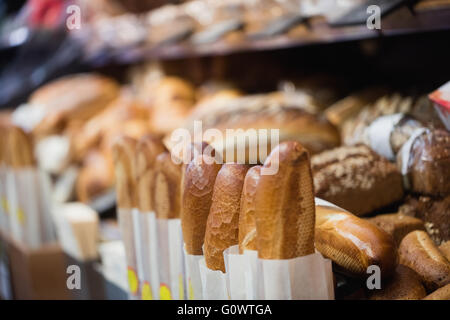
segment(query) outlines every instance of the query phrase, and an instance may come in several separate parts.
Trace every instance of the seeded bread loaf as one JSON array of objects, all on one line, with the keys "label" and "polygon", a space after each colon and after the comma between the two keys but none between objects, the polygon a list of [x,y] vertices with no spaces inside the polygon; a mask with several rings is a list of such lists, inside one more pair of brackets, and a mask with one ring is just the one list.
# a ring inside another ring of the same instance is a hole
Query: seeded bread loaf
[{"label": "seeded bread loaf", "polygon": [[362,145],[340,147],[332,150],[323,152],[312,157],[312,169],[314,177],[315,192],[316,196],[333,203],[353,213],[358,216],[361,216],[391,204],[402,199],[403,193],[402,177],[396,166],[375,153],[369,147]]}]

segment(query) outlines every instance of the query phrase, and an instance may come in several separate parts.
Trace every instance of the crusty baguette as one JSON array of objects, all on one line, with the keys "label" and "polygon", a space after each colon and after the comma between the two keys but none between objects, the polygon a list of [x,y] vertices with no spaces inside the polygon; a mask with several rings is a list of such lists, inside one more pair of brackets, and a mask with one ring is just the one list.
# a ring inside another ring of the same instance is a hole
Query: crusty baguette
[{"label": "crusty baguette", "polygon": [[215,181],[210,212],[208,217],[205,235],[204,248],[205,261],[208,268],[214,270],[220,270],[225,273],[225,267],[223,255],[223,251],[229,247],[238,244],[238,229],[240,206],[240,200],[245,177],[249,166],[233,163],[228,163],[223,165],[218,174]]},{"label": "crusty baguette", "polygon": [[353,275],[362,277],[367,276],[367,268],[371,265],[379,265],[381,272],[383,278],[390,276],[394,271],[397,264],[397,254],[395,242],[391,236],[377,226],[366,220],[359,218],[352,214],[332,207],[318,205],[316,208],[316,218],[315,241],[316,248],[321,254],[330,259],[346,273]]},{"label": "crusty baguette", "polygon": [[418,300],[423,298],[426,296],[426,292],[417,273],[411,269],[401,264],[397,266],[397,267],[393,276],[384,282],[381,289],[375,289],[371,290],[370,300]]},{"label": "crusty baguette", "polygon": [[181,185],[182,165],[172,161],[170,153],[164,152],[157,156],[155,164],[155,173],[154,200],[154,209],[157,217],[161,219],[174,219],[180,217],[181,197],[181,190],[180,192]]},{"label": "crusty baguette", "polygon": [[135,161],[136,140],[125,136],[120,136],[115,142],[113,148],[113,156],[115,168],[116,183],[117,203],[119,208],[125,208],[130,209],[136,206],[136,186]]},{"label": "crusty baguette", "polygon": [[206,225],[212,201],[213,190],[217,175],[222,165],[216,163],[213,158],[206,155],[199,154],[188,164],[184,176],[184,183],[182,199],[182,207],[181,218],[184,242],[187,253],[195,255],[202,255],[203,251],[202,247],[204,242]]},{"label": "crusty baguette", "polygon": [[239,250],[242,255],[244,250],[256,250],[256,222],[255,199],[257,185],[261,175],[261,166],[254,166],[248,170],[245,178],[241,198],[241,203],[239,219]]},{"label": "crusty baguette", "polygon": [[[308,151],[297,142],[290,141],[281,143],[270,154],[261,169],[261,176],[258,183],[255,198],[257,237],[257,248],[259,257],[263,259],[289,259],[314,253],[314,239],[315,209],[313,184]],[[275,167],[278,162],[278,172],[272,175],[264,174],[264,168]]]},{"label": "crusty baguette", "polygon": [[450,262],[445,258],[425,231],[414,231],[405,236],[399,247],[399,253],[400,263],[409,267],[418,273],[426,287],[429,291],[437,289],[450,283]]},{"label": "crusty baguette", "polygon": [[136,169],[138,200],[138,207],[141,212],[149,212],[154,210],[153,199],[154,190],[155,168],[156,157],[161,153],[164,152],[164,147],[161,141],[158,137],[148,134],[150,135],[143,136],[138,142],[136,149]]},{"label": "crusty baguette", "polygon": [[439,249],[443,255],[447,258],[448,261],[450,261],[450,240],[448,241],[442,242],[439,247]]},{"label": "crusty baguette", "polygon": [[12,125],[8,127],[7,134],[6,152],[5,157],[7,163],[11,166],[15,168],[19,168],[23,167],[32,166],[35,164],[33,149],[33,145],[32,136],[24,131],[20,128]]},{"label": "crusty baguette", "polygon": [[423,300],[450,300],[450,284],[447,284],[447,285],[438,289],[425,297]]},{"label": "crusty baguette", "polygon": [[367,219],[369,221],[373,223],[385,231],[393,237],[397,245],[398,246],[403,238],[412,231],[417,230],[425,230],[424,222],[417,218],[405,215],[398,213],[392,214],[383,214]]}]

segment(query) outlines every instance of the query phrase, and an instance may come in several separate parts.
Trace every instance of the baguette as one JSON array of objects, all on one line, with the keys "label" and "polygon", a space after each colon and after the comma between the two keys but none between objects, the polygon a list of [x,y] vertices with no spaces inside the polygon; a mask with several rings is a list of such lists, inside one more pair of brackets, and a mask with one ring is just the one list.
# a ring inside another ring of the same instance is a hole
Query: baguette
[{"label": "baguette", "polygon": [[450,261],[450,240],[448,241],[442,242],[439,247],[439,249],[443,255],[447,258],[448,261]]},{"label": "baguette", "polygon": [[241,203],[239,219],[239,250],[242,255],[244,250],[256,250],[256,221],[255,198],[256,190],[261,174],[261,166],[254,166],[248,170],[245,179],[241,199]]},{"label": "baguette", "polygon": [[35,165],[35,162],[33,150],[33,143],[32,136],[24,131],[20,128],[16,126],[11,125],[6,132],[7,139],[6,148],[6,153],[5,155],[6,163],[15,168],[20,168],[27,167]]},{"label": "baguette", "polygon": [[175,219],[180,217],[181,197],[181,186],[182,166],[181,164],[177,164],[172,161],[170,153],[164,152],[156,157],[155,168],[154,202],[154,208],[157,218],[162,219]]},{"label": "baguette", "polygon": [[161,153],[164,152],[164,147],[160,140],[155,135],[146,135],[139,140],[136,149],[136,174],[137,178],[138,206],[141,212],[150,212],[154,210],[153,199],[154,190],[155,168],[156,157]]},{"label": "baguette", "polygon": [[419,277],[416,272],[409,268],[405,266],[400,264],[398,265],[392,278],[388,280],[386,284],[383,285],[381,290],[375,289],[371,295],[369,299],[372,300],[418,300],[423,298],[426,296],[426,292],[421,282]]},{"label": "baguette", "polygon": [[418,273],[426,288],[430,291],[435,290],[450,283],[450,263],[442,254],[425,231],[413,231],[406,236],[402,241],[399,247],[399,253],[400,263],[406,265]]},{"label": "baguette", "polygon": [[370,222],[345,211],[326,206],[316,206],[316,213],[315,245],[317,249],[321,254],[330,259],[346,273],[356,276],[362,277],[367,275],[367,268],[372,265],[378,265],[381,270],[381,274],[382,278],[390,276],[394,271],[397,264],[397,254],[395,242],[391,236]]},{"label": "baguette", "polygon": [[217,175],[221,167],[221,165],[214,162],[214,159],[206,155],[198,154],[187,166],[184,175],[182,202],[182,207],[181,220],[186,252],[193,255],[202,255],[203,251],[202,247],[204,242],[206,225],[212,201],[213,190]]},{"label": "baguette", "polygon": [[113,156],[115,167],[116,183],[117,203],[119,208],[125,208],[130,209],[136,206],[137,198],[135,194],[136,188],[136,179],[134,159],[136,147],[136,140],[125,136],[120,136],[115,142],[113,146]]},{"label": "baguette", "polygon": [[[315,213],[313,184],[308,151],[297,142],[290,141],[281,143],[269,155],[261,169],[262,174],[257,185],[255,198],[257,241],[258,256],[263,259],[289,259],[304,256],[314,253],[314,235]],[[263,175],[264,168],[269,168],[278,164],[278,173],[271,175]]]},{"label": "baguette", "polygon": [[423,300],[450,300],[450,284],[447,284],[447,285],[438,289],[425,297]]},{"label": "baguette", "polygon": [[207,221],[204,245],[204,252],[206,265],[209,269],[225,271],[225,267],[223,255],[223,251],[229,247],[238,244],[238,227],[240,207],[240,200],[245,177],[249,166],[233,163],[229,163],[223,165],[218,174],[215,181],[212,199],[212,203]]}]

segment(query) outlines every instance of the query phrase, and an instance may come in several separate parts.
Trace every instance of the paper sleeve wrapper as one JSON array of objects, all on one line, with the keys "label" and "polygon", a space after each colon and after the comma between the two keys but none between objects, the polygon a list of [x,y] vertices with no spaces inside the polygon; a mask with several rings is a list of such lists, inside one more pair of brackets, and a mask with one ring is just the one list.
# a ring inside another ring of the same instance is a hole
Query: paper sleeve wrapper
[{"label": "paper sleeve wrapper", "polygon": [[323,257],[320,253],[316,253],[305,256],[292,259],[282,260],[268,260],[258,258],[256,251],[246,250],[243,254],[239,254],[238,246],[233,246],[224,251],[225,262],[227,273],[227,285],[229,293],[231,299],[236,300],[328,300],[334,299],[334,287],[331,261]]},{"label": "paper sleeve wrapper", "polygon": [[184,300],[186,295],[184,283],[185,279],[184,263],[183,242],[181,224],[181,219],[156,219],[158,230],[158,249],[159,273],[159,299],[164,300]]},{"label": "paper sleeve wrapper", "polygon": [[42,172],[32,167],[20,169],[11,169],[6,172],[6,206],[8,210],[8,218],[11,230],[11,234],[14,239],[23,243],[31,248],[37,248],[46,243],[54,242],[56,239],[56,235],[52,218],[52,209],[50,191],[50,182],[48,176]]},{"label": "paper sleeve wrapper", "polygon": [[219,270],[212,270],[207,267],[204,258],[200,258],[199,263],[200,274],[202,285],[202,294],[204,300],[226,300],[230,299],[229,292],[227,284],[227,274]]},{"label": "paper sleeve wrapper", "polygon": [[133,215],[133,209],[129,208],[118,208],[118,220],[125,249],[125,253],[127,266],[127,276],[129,289],[130,299],[139,299],[139,281],[137,273],[136,251],[135,244],[134,232]]},{"label": "paper sleeve wrapper", "polygon": [[185,261],[185,285],[187,293],[187,300],[203,300],[202,284],[200,272],[200,268],[199,261],[205,257],[202,255],[196,255],[188,254],[184,247]]},{"label": "paper sleeve wrapper", "polygon": [[6,192],[6,177],[7,173],[6,168],[7,167],[2,164],[0,164],[0,231],[4,234],[9,235],[9,213],[7,197]]},{"label": "paper sleeve wrapper", "polygon": [[136,246],[137,268],[138,277],[140,285],[140,294],[142,300],[153,300],[159,299],[159,272],[158,249],[158,235],[156,217],[154,212],[138,212],[133,215],[134,223],[135,236]]}]

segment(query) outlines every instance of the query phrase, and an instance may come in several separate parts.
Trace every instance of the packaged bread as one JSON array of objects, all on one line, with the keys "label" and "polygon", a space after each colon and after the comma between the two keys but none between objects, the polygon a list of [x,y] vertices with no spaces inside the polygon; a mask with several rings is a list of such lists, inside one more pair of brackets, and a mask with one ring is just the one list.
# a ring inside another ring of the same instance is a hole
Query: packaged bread
[{"label": "packaged bread", "polygon": [[403,238],[405,236],[411,232],[415,230],[425,230],[424,222],[420,219],[398,213],[391,214],[381,214],[371,218],[366,219],[373,223],[386,232],[392,236],[398,246]]},{"label": "packaged bread", "polygon": [[409,267],[417,273],[428,290],[435,290],[450,283],[450,263],[439,250],[425,231],[413,231],[404,237],[399,247],[399,261],[400,263]]},{"label": "packaged bread", "polygon": [[402,199],[403,195],[403,188],[402,177],[396,166],[374,152],[367,146],[361,144],[353,146],[346,146],[323,152],[312,157],[311,165],[314,177],[314,184],[316,196],[328,201],[349,211],[358,216],[361,216],[394,203]]},{"label": "packaged bread", "polygon": [[413,196],[408,196],[403,204],[399,208],[400,213],[418,218],[424,221],[425,228],[432,239],[438,245],[442,242],[450,240],[450,195],[443,198],[437,197],[421,196],[417,197]]},{"label": "packaged bread", "polygon": [[206,266],[212,270],[219,270],[225,273],[225,264],[223,255],[223,251],[229,247],[238,244],[238,231],[241,196],[245,176],[249,168],[245,165],[233,163],[227,163],[222,166],[217,175],[214,187],[211,206],[207,221],[204,244],[204,251]]},{"label": "packaged bread", "polygon": [[371,289],[369,300],[420,300],[426,296],[426,292],[420,278],[415,271],[401,264],[399,264],[391,278],[385,280],[380,289]]},{"label": "packaged bread", "polygon": [[308,152],[298,142],[284,142],[275,148],[265,162],[264,167],[270,166],[275,162],[279,162],[279,169],[277,173],[272,175],[261,175],[256,188],[255,202],[256,212],[256,227],[257,239],[256,244],[259,258],[266,259],[290,259],[308,255],[314,253],[314,236],[315,214],[313,186]]},{"label": "packaged bread", "polygon": [[60,132],[68,122],[77,121],[85,121],[105,108],[119,93],[119,86],[114,80],[98,74],[78,74],[63,77],[55,80],[41,87],[32,94],[28,102],[31,108],[40,108],[45,114],[45,116],[32,131],[38,135],[45,135],[55,132]]},{"label": "packaged bread", "polygon": [[248,170],[245,178],[241,197],[241,201],[239,219],[239,251],[241,254],[246,250],[257,250],[256,213],[255,198],[257,186],[261,176],[261,166],[254,166]]},{"label": "packaged bread", "polygon": [[372,265],[377,265],[380,269],[382,278],[386,278],[393,274],[397,263],[397,252],[395,243],[392,237],[387,233],[370,222],[343,210],[333,206],[323,205],[318,205],[316,211],[315,247],[321,254],[330,259],[338,266],[340,271],[347,274],[359,277],[367,277],[367,268]]}]

